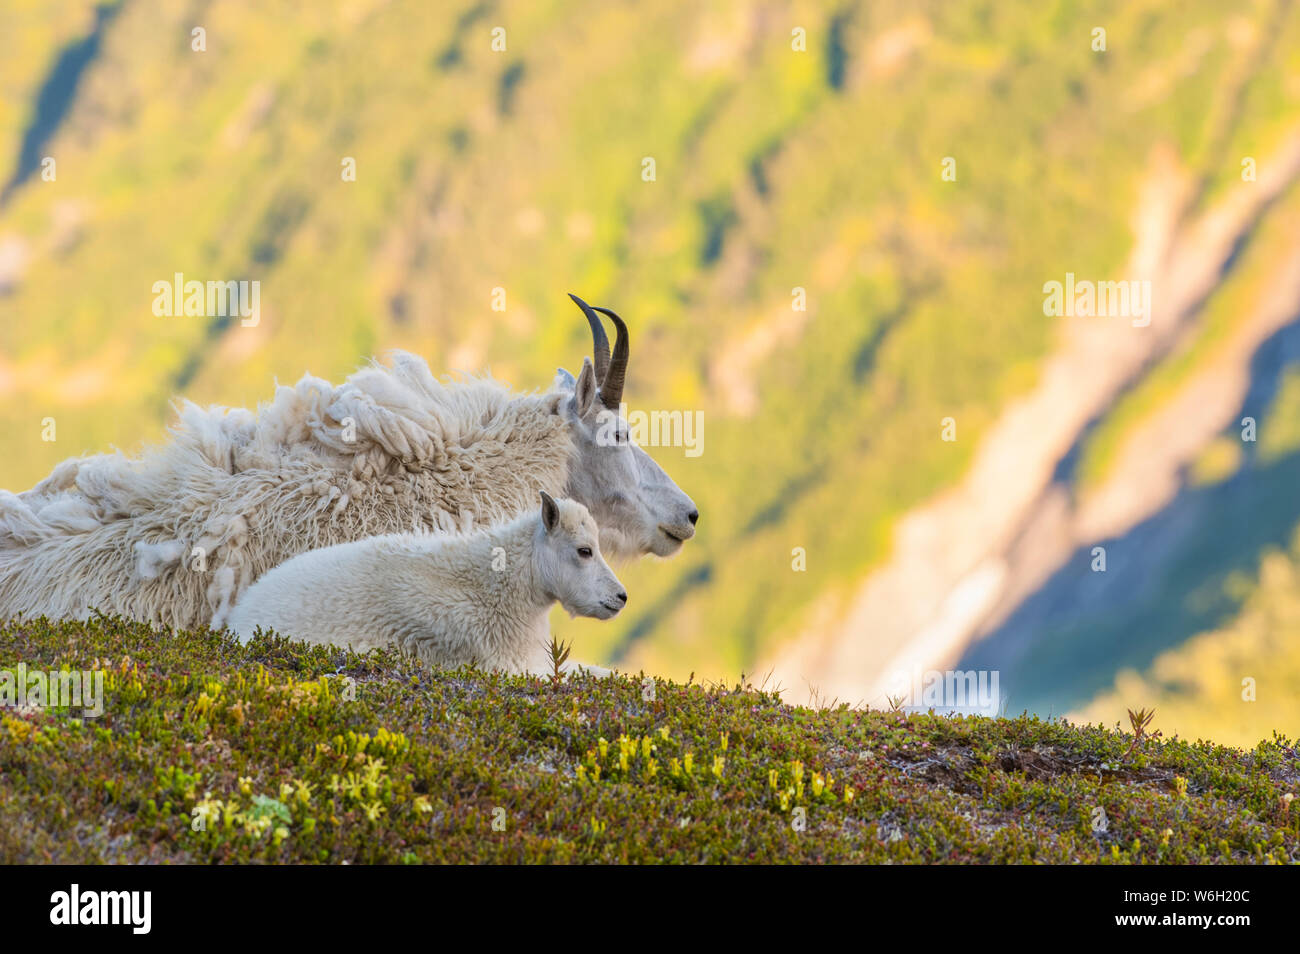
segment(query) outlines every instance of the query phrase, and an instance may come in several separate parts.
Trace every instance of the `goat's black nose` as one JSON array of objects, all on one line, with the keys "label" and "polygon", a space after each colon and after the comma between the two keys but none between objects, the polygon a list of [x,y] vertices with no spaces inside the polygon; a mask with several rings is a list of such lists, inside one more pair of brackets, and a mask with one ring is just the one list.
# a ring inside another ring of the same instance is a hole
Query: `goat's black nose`
[{"label": "goat's black nose", "polygon": [[687,516],[688,519],[693,526],[697,523],[699,516],[698,510],[692,510]]},{"label": "goat's black nose", "polygon": [[617,599],[624,604],[626,604],[628,599],[627,593],[625,591],[617,594]]}]

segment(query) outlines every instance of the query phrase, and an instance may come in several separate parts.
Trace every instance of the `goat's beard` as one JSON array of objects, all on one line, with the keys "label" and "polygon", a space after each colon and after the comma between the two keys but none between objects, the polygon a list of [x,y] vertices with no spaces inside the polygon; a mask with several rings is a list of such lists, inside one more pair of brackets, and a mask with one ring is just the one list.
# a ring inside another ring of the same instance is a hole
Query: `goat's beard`
[{"label": "goat's beard", "polygon": [[658,528],[649,534],[633,535],[617,527],[609,527],[600,529],[600,544],[602,553],[609,561],[624,565],[642,556],[651,555],[662,558],[672,557],[683,547],[684,541],[670,537]]},{"label": "goat's beard", "polygon": [[624,565],[646,554],[653,553],[651,541],[638,539],[620,528],[602,525],[599,529],[599,543],[602,556],[609,562]]}]

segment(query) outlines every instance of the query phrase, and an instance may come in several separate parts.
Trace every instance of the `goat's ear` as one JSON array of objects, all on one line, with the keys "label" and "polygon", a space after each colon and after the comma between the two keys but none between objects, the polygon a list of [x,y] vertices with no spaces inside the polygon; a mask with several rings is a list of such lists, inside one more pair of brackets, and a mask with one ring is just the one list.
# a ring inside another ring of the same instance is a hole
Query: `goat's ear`
[{"label": "goat's ear", "polygon": [[544,490],[540,492],[542,508],[541,512],[544,529],[549,533],[553,531],[558,524],[559,518],[558,506],[555,500]]},{"label": "goat's ear", "polygon": [[568,371],[562,367],[557,369],[556,375],[553,386],[565,390],[574,390],[576,387],[576,382],[574,376]]},{"label": "goat's ear", "polygon": [[584,358],[583,366],[576,380],[574,398],[574,408],[579,417],[585,416],[595,401],[597,389],[597,385],[594,368],[589,358]]}]

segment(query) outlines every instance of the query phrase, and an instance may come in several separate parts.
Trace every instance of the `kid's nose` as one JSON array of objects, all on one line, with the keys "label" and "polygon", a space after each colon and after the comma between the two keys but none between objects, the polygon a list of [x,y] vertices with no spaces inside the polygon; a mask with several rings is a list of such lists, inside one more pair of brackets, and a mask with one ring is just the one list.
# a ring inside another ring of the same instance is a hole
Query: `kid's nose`
[{"label": "kid's nose", "polygon": [[621,603],[626,604],[628,599],[627,593],[625,591],[621,591],[615,596]]}]

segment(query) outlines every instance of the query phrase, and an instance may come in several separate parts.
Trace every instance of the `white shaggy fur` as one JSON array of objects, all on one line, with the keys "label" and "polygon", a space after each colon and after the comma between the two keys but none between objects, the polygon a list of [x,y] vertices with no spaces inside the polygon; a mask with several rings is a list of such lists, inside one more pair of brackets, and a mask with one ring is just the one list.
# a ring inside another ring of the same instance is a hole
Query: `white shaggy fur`
[{"label": "white shaggy fur", "polygon": [[550,640],[546,616],[557,599],[571,614],[608,619],[626,604],[626,592],[600,555],[597,526],[584,506],[569,500],[555,501],[542,492],[542,511],[470,535],[391,534],[345,543],[301,554],[264,575],[243,595],[229,618],[229,627],[245,642],[260,628],[305,641],[364,650],[396,647],[436,666],[453,667],[467,664],[512,672],[547,671],[542,659]]},{"label": "white shaggy fur", "polygon": [[107,453],[65,461],[32,490],[17,495],[0,490],[0,619],[19,614],[82,619],[94,608],[181,629],[222,624],[241,593],[265,572],[301,552],[380,534],[465,530],[533,511],[539,490],[573,497],[589,507],[598,521],[605,552],[620,557],[672,553],[693,533],[694,505],[638,447],[603,446],[595,438],[598,401],[590,361],[567,388],[560,382],[548,393],[518,395],[490,379],[436,380],[420,357],[396,351],[391,367],[371,364],[337,387],[307,375],[293,387],[278,387],[273,400],[253,412],[183,403],[169,442],[135,457]]}]

